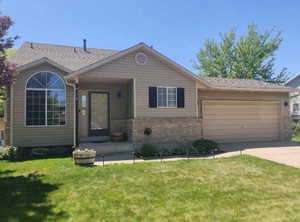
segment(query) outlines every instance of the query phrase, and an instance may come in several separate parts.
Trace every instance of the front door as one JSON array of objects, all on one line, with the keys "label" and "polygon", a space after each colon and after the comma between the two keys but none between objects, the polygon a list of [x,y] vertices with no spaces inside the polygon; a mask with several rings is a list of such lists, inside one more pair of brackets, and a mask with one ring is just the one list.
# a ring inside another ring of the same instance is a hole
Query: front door
[{"label": "front door", "polygon": [[110,129],[110,123],[109,118],[110,120],[109,111],[109,93],[107,92],[89,92],[89,136],[105,136],[109,135]]}]

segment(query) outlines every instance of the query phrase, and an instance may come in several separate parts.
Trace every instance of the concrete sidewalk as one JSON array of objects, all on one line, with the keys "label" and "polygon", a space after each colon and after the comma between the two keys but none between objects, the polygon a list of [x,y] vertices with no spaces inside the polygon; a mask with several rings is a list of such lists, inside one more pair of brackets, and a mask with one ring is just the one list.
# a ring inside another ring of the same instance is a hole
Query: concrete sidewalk
[{"label": "concrete sidewalk", "polygon": [[[223,158],[238,155],[242,152],[244,154],[252,155],[257,157],[269,160],[279,163],[284,164],[295,167],[300,168],[300,144],[291,142],[259,142],[254,143],[245,143],[223,144],[221,145],[221,149],[227,152],[223,153],[214,155],[216,156],[198,157],[190,157],[189,159],[202,159]],[[104,165],[116,164],[125,163],[130,164],[144,162],[150,162],[171,161],[184,160],[188,159],[186,156],[181,156],[165,158],[164,157],[162,161],[160,158],[146,160],[138,158],[133,159],[133,153],[121,153],[112,155],[108,155],[104,157]],[[95,165],[103,165],[102,157],[98,156],[96,160]]]},{"label": "concrete sidewalk", "polygon": [[[124,164],[129,164],[145,162],[158,162],[165,161],[163,162],[170,161],[184,160],[191,159],[208,159],[219,158],[228,157],[236,155],[238,155],[241,153],[238,151],[232,151],[234,152],[229,152],[213,155],[215,156],[211,155],[206,157],[193,157],[181,156],[167,157],[163,157],[161,160],[160,158],[146,159],[136,158],[138,157],[133,158],[132,153],[121,153],[105,156],[104,157],[104,165],[119,164],[126,163]],[[96,160],[95,165],[101,166],[103,165],[103,161],[102,156],[97,156]]]}]

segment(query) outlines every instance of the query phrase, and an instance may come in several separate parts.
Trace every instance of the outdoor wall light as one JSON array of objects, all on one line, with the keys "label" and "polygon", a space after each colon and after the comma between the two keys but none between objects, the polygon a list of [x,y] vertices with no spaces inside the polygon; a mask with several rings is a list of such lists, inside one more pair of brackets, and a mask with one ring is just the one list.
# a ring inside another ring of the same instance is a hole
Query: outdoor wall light
[{"label": "outdoor wall light", "polygon": [[288,106],[289,103],[286,101],[284,103],[285,108],[287,106]]},{"label": "outdoor wall light", "polygon": [[148,136],[152,134],[152,129],[150,128],[145,128],[144,131],[144,135],[148,135]]}]

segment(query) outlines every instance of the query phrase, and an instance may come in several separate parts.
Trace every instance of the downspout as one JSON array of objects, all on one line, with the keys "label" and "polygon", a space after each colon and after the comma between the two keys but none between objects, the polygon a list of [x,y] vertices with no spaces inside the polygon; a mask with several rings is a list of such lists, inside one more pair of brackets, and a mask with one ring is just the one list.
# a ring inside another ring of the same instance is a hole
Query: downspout
[{"label": "downspout", "polygon": [[10,101],[10,146],[13,146],[14,142],[13,144],[13,85],[11,85],[10,88],[10,99],[9,97]]}]

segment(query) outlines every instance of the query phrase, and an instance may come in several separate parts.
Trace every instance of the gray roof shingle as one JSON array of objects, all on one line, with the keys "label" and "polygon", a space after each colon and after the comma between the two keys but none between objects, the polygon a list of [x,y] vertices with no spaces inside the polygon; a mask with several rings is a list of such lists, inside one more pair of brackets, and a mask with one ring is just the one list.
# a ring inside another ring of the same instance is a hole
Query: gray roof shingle
[{"label": "gray roof shingle", "polygon": [[[57,45],[40,43],[34,43],[26,42],[17,50],[16,54],[10,57],[9,61],[18,65],[19,66],[29,63],[42,58],[46,57],[55,62],[73,71],[77,70],[91,64],[110,56],[118,52],[115,50],[103,49],[87,48],[86,53],[82,48],[78,47]],[[30,47],[32,43],[33,48]]]},{"label": "gray roof shingle", "polygon": [[212,77],[200,77],[200,79],[202,79],[207,82],[211,85],[215,87],[234,88],[246,88],[265,89],[288,89],[291,87],[285,87],[287,86],[277,84],[269,83],[263,81],[248,79],[232,79],[228,78]]},{"label": "gray roof shingle", "polygon": [[[41,43],[35,43],[25,42],[17,51],[15,55],[9,57],[9,61],[18,65],[19,66],[27,64],[46,57],[51,60],[64,67],[72,71],[75,71],[118,53],[120,51],[108,49],[104,49],[88,48],[86,52],[80,47],[58,45]],[[242,79],[219,78],[217,77],[197,77],[203,80],[213,87],[232,88],[243,88],[266,89],[290,89],[292,88],[282,85],[274,84],[256,80]]]}]

